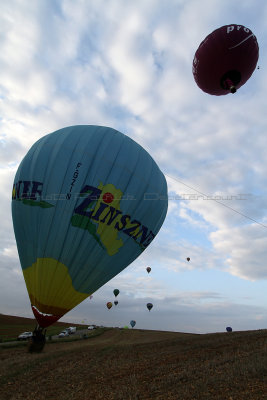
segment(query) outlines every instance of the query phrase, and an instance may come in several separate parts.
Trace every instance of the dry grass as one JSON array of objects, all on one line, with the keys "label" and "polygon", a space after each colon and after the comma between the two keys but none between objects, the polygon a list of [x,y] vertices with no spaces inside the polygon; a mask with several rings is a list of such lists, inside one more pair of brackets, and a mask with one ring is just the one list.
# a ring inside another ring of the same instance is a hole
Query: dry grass
[{"label": "dry grass", "polygon": [[267,386],[267,359],[266,352],[267,330],[199,335],[152,331],[111,329],[96,337],[78,342],[51,344],[47,343],[42,354],[28,354],[25,348],[0,349],[1,360],[0,367],[0,400],[16,400],[25,399],[52,400],[56,399],[73,400],[129,400],[210,400],[266,400]]}]

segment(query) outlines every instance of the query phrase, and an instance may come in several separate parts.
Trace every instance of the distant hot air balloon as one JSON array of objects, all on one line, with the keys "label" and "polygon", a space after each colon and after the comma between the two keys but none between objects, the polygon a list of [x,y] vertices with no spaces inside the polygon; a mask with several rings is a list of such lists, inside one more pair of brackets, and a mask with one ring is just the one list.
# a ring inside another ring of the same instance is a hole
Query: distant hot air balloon
[{"label": "distant hot air balloon", "polygon": [[151,267],[147,267],[146,269],[149,274],[151,271]]},{"label": "distant hot air balloon", "polygon": [[[120,272],[143,252],[158,232],[165,218],[167,210],[167,187],[165,177],[149,154],[137,143],[125,135],[111,128],[90,125],[81,125],[64,128],[43,137],[34,144],[23,159],[17,171],[14,182],[12,196],[12,217],[20,260],[33,312],[38,323],[37,329],[39,332],[56,321]],[[159,193],[158,200],[147,200],[144,193]]]},{"label": "distant hot air balloon", "polygon": [[189,262],[190,261],[190,257],[187,257],[187,261]]},{"label": "distant hot air balloon", "polygon": [[153,304],[151,303],[147,303],[147,307],[149,311],[153,308]]},{"label": "distant hot air balloon", "polygon": [[114,301],[115,306],[118,305],[118,301],[116,301],[118,300]]},{"label": "distant hot air balloon", "polygon": [[111,309],[112,307],[112,302],[107,302],[106,306],[107,306],[108,309]]},{"label": "distant hot air balloon", "polygon": [[193,62],[193,73],[196,83],[203,91],[212,95],[225,95],[229,93],[235,93],[238,88],[245,84],[252,74],[256,67],[259,55],[259,49],[256,37],[249,29],[241,25],[232,24],[223,26],[215,30],[204,39],[197,50]]},{"label": "distant hot air balloon", "polygon": [[132,328],[136,325],[136,321],[132,320],[131,319],[130,324],[132,327]]},{"label": "distant hot air balloon", "polygon": [[232,328],[230,327],[226,327],[226,331],[228,332],[232,332]]},{"label": "distant hot air balloon", "polygon": [[121,292],[117,289],[114,289],[113,294],[114,292],[115,297],[119,295],[118,294]]}]

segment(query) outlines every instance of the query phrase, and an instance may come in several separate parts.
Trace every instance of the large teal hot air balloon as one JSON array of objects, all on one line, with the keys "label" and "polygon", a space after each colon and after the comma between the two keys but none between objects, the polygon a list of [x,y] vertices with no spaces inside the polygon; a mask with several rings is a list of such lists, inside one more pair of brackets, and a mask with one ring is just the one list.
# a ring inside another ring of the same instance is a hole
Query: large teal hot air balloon
[{"label": "large teal hot air balloon", "polygon": [[43,137],[34,144],[22,161],[15,176],[12,197],[12,216],[20,260],[33,311],[41,329],[56,321],[120,272],[146,249],[158,232],[165,218],[167,210],[167,187],[165,177],[149,154],[137,143],[125,135],[111,128],[83,125],[64,128]]}]

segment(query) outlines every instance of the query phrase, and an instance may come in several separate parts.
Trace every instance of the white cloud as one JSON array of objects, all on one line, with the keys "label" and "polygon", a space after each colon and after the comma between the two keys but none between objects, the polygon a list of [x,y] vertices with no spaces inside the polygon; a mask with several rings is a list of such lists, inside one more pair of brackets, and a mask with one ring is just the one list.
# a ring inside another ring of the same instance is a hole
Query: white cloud
[{"label": "white cloud", "polygon": [[250,225],[221,230],[212,233],[210,236],[215,248],[220,253],[227,255],[227,265],[229,266],[229,270],[233,275],[252,280],[263,279],[267,278],[266,266],[263,260],[265,260],[267,256],[266,240],[267,238],[267,229],[257,224],[250,224]]}]

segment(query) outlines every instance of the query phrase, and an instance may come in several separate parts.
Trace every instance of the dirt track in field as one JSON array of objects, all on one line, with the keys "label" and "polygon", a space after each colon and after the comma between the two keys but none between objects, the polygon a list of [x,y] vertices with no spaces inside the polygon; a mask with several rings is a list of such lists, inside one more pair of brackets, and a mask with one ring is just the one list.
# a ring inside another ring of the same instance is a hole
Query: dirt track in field
[{"label": "dirt track in field", "polygon": [[6,349],[0,349],[1,360],[0,365],[0,400],[36,399],[41,400],[67,399],[84,400],[126,400],[131,399],[150,400],[203,400],[266,400],[267,387],[266,378],[267,366],[266,353],[267,331],[238,332],[203,335],[186,334],[173,332],[111,329],[96,337],[69,343],[47,343],[41,354],[30,354],[25,347]]}]

